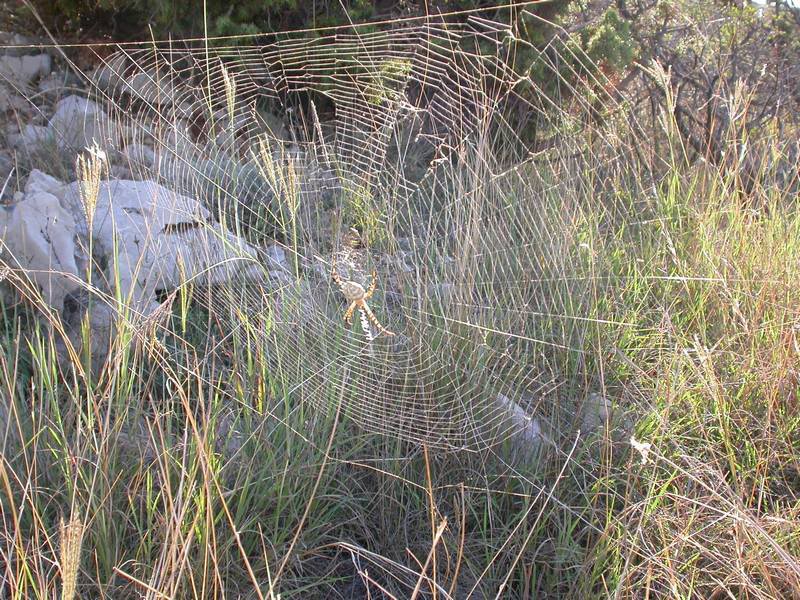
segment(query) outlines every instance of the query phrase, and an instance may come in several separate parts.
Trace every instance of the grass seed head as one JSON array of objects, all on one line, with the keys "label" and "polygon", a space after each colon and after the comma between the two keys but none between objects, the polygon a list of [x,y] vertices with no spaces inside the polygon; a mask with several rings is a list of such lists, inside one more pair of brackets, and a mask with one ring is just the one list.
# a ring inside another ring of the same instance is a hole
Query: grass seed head
[{"label": "grass seed head", "polygon": [[89,232],[91,232],[99,194],[99,187],[103,171],[107,163],[107,154],[95,143],[87,149],[88,155],[79,155],[76,162],[76,171],[79,183],[79,190],[81,201],[86,215]]},{"label": "grass seed head", "polygon": [[62,581],[62,600],[71,600],[76,597],[77,577],[80,565],[80,558],[84,529],[84,523],[78,518],[73,516],[67,523],[62,519],[60,526],[60,566]]}]

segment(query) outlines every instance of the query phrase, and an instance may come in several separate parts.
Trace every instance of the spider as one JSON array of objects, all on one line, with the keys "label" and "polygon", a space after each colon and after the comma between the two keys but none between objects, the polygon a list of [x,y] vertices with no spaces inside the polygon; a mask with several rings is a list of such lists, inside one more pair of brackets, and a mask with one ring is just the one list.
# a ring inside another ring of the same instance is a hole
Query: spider
[{"label": "spider", "polygon": [[360,284],[354,281],[343,281],[336,270],[336,258],[334,254],[332,262],[331,276],[333,280],[338,286],[342,293],[350,304],[344,315],[344,320],[349,326],[352,322],[352,317],[355,310],[358,309],[360,313],[366,316],[377,328],[381,332],[391,337],[396,334],[388,330],[379,322],[369,307],[366,302],[375,292],[377,285],[377,272],[373,270],[371,284],[367,290]]}]

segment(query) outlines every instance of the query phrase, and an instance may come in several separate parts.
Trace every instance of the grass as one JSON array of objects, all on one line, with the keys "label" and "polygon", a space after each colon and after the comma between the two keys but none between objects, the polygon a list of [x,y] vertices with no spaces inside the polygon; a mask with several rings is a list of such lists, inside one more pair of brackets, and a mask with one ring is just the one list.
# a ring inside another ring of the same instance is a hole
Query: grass
[{"label": "grass", "polygon": [[[468,598],[800,598],[800,415],[797,384],[800,343],[800,222],[795,188],[782,188],[768,171],[747,198],[737,188],[737,170],[692,163],[666,129],[671,158],[646,164],[629,153],[613,160],[590,140],[573,141],[580,157],[527,164],[485,186],[487,150],[477,149],[472,168],[445,167],[441,178],[417,197],[433,235],[411,245],[417,271],[396,277],[404,337],[420,352],[398,367],[392,348],[375,344],[377,355],[365,356],[356,331],[341,329],[339,299],[311,276],[260,297],[245,288],[232,303],[217,291],[180,289],[162,318],[146,326],[132,318],[117,325],[117,343],[104,367],[95,372],[60,355],[47,313],[17,272],[8,276],[24,300],[5,304],[0,325],[0,394],[4,419],[0,471],[2,595],[12,598],[71,597],[100,598]],[[525,408],[544,424],[553,443],[532,454],[512,440],[461,451],[447,451],[373,419],[419,403],[468,398],[501,392],[524,392]],[[285,232],[299,274],[300,258],[314,256],[301,207],[286,205]],[[446,365],[447,374],[431,381],[422,375],[430,364]],[[441,281],[454,285],[449,298],[426,293]],[[395,215],[389,239],[403,234],[403,217]],[[646,462],[629,440],[652,444]],[[374,305],[390,315],[382,290]],[[316,291],[309,302],[300,283]]]}]

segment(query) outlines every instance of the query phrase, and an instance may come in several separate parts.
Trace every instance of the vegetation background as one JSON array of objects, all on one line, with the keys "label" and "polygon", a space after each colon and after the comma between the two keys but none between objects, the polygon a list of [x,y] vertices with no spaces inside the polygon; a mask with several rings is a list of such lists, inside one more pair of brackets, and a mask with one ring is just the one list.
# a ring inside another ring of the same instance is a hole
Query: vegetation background
[{"label": "vegetation background", "polygon": [[[569,135],[591,149],[597,138],[614,134],[634,141],[624,169],[612,169],[600,149],[569,165],[574,182],[567,197],[541,194],[541,237],[527,242],[556,266],[536,294],[587,320],[568,324],[585,351],[583,360],[549,362],[572,400],[550,409],[550,422],[564,425],[554,450],[530,461],[509,452],[478,456],[431,453],[412,444],[365,433],[337,415],[312,415],[238,342],[232,339],[225,374],[236,399],[233,407],[216,396],[197,358],[214,327],[203,307],[180,301],[174,312],[176,336],[165,342],[186,368],[171,371],[138,352],[120,349],[115,367],[92,381],[66,378],[57,368],[56,351],[36,317],[34,292],[4,306],[0,327],[0,393],[3,399],[2,459],[0,463],[0,593],[8,597],[331,598],[800,598],[800,162],[800,12],[792,3],[709,0],[577,0],[536,4],[525,13],[506,6],[484,14],[509,23],[540,52],[518,53],[531,81],[527,100],[542,110],[576,108]],[[485,7],[482,3],[341,2],[285,0],[209,1],[202,5],[188,0],[35,0],[32,5],[56,39],[63,42],[246,34],[251,44],[282,30],[315,28]],[[543,152],[559,144],[564,132],[538,127],[539,120],[524,112],[517,123],[530,152]],[[30,4],[11,3],[4,10],[12,30],[41,34]],[[216,444],[235,430],[245,439],[229,460]],[[601,335],[600,321],[634,324],[619,335]],[[541,62],[541,53],[560,65],[564,76],[554,80]],[[560,258],[554,240],[588,253]],[[598,413],[601,424],[586,436],[576,432]],[[254,389],[269,403],[252,412]],[[615,399],[598,412],[596,397]],[[538,327],[566,327],[558,318]]]}]

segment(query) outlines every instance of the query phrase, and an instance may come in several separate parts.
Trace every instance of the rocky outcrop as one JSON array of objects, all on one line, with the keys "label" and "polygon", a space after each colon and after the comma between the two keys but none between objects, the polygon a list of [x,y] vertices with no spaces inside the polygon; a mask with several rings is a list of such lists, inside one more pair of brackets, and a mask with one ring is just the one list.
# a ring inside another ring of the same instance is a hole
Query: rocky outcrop
[{"label": "rocky outcrop", "polygon": [[90,316],[93,351],[101,355],[106,351],[116,318],[124,311],[129,322],[143,319],[158,310],[160,293],[177,289],[188,281],[200,285],[222,284],[238,278],[260,278],[263,270],[254,248],[213,221],[209,212],[199,201],[173,192],[152,181],[108,180],[99,182],[93,209],[85,205],[80,182],[65,183],[35,169],[28,178],[24,191],[15,195],[14,203],[0,207],[0,234],[4,263],[25,273],[41,292],[43,301],[62,317],[74,335],[90,304],[94,307]]},{"label": "rocky outcrop", "polygon": [[18,135],[10,136],[10,141],[16,148],[32,151],[44,143],[54,142],[59,150],[76,152],[94,144],[101,143],[105,149],[112,150],[119,148],[121,144],[121,130],[98,104],[81,96],[71,95],[59,101],[55,106],[55,111],[46,126],[27,124]]}]

